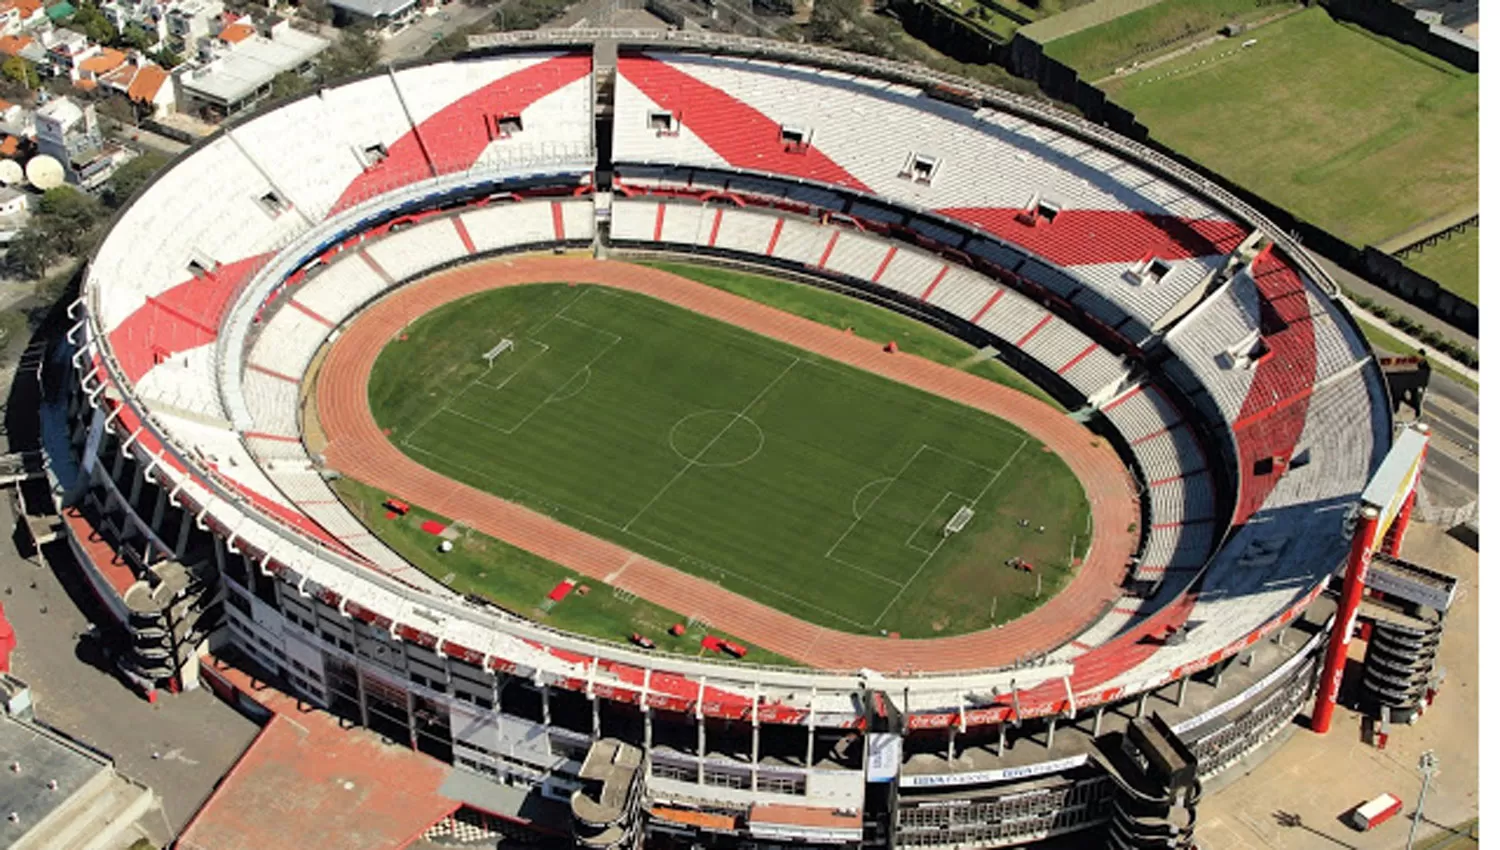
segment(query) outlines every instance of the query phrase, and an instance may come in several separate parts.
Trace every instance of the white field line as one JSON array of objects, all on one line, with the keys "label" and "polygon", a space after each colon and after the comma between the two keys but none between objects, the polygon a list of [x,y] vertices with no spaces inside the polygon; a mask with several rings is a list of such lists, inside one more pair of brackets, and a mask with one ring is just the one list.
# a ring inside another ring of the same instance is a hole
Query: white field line
[{"label": "white field line", "polygon": [[875,498],[865,509],[863,514],[856,513],[855,518],[845,530],[835,541],[825,553],[825,557],[837,561],[833,554],[847,537],[862,521],[863,516],[868,515],[893,484],[902,477],[921,453],[929,448],[924,442],[912,454],[894,476],[887,479],[885,484]]},{"label": "white field line", "polygon": [[774,387],[803,360],[796,356],[784,369],[767,384],[748,402],[740,410],[718,433],[689,460],[676,473],[625,525],[622,530],[629,531],[630,526],[639,519],[684,475],[695,466],[700,459],[742,418]]},{"label": "white field line", "polygon": [[[902,586],[870,627],[875,627],[885,618],[894,605],[909,587],[921,574],[932,559],[942,548],[948,538],[942,538],[937,545],[918,567]],[[1030,443],[1028,439],[1023,441],[1001,467],[995,471],[991,478],[984,488],[974,500],[973,504],[977,504],[981,501],[988,491],[1021,452]]]}]

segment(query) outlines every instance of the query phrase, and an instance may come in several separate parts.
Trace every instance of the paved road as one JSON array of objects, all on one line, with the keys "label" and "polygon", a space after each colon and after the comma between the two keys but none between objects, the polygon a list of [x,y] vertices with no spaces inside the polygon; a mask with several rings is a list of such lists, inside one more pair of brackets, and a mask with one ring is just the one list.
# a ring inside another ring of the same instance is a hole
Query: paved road
[{"label": "paved road", "polygon": [[414,23],[382,43],[380,53],[382,62],[393,62],[417,59],[427,52],[433,45],[452,32],[474,25],[493,15],[495,9],[504,6],[470,6],[459,3],[450,3],[435,14],[421,17]]},{"label": "paved road", "polygon": [[1479,417],[1477,396],[1465,387],[1441,375],[1434,375],[1424,402],[1423,419],[1433,430],[1424,480],[1424,488],[1431,499],[1438,507],[1458,507],[1470,501],[1477,500],[1479,492]]},{"label": "paved road", "polygon": [[178,141],[143,128],[123,126],[116,129],[113,133],[118,139],[134,143],[140,146],[151,148],[169,156],[175,156],[185,150],[188,145]]}]

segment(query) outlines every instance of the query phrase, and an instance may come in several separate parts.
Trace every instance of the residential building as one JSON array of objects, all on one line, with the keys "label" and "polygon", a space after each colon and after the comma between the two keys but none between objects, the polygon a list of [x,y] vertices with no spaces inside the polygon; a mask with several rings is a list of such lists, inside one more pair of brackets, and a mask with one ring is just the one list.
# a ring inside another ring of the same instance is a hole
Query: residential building
[{"label": "residential building", "polygon": [[66,96],[51,100],[38,107],[35,114],[38,153],[54,157],[62,164],[67,182],[85,189],[92,189],[108,179],[115,169],[135,155],[127,149],[105,140],[93,104],[79,104]]},{"label": "residential building", "polygon": [[170,6],[166,13],[167,33],[170,41],[181,47],[181,52],[188,55],[196,51],[199,41],[214,35],[220,27],[220,19],[224,12],[223,0],[183,0]]},{"label": "residential building", "polygon": [[46,12],[40,0],[0,0],[0,34],[14,35],[34,27],[47,20]]},{"label": "residential building", "polygon": [[83,34],[67,29],[56,28],[40,32],[41,45],[46,49],[46,61],[41,68],[54,76],[67,77],[70,81],[75,82],[80,79],[80,65],[86,60],[96,55],[101,51],[101,47],[91,41]]},{"label": "residential building", "polygon": [[167,14],[168,3],[157,0],[107,0],[99,5],[100,12],[121,32],[132,26],[140,29],[158,43],[168,37]]},{"label": "residential building", "polygon": [[184,72],[179,79],[182,108],[216,117],[234,114],[252,106],[270,93],[271,81],[282,72],[304,73],[310,69],[313,61],[330,43],[325,39],[296,30],[286,20],[278,19],[272,23],[258,28],[253,34],[230,41],[216,37],[200,54],[201,66]]},{"label": "residential building", "polygon": [[137,107],[137,114],[144,117],[157,118],[174,111],[176,104],[176,86],[170,74],[163,67],[134,55],[129,61],[99,79],[100,84],[127,97]]},{"label": "residential building", "polygon": [[0,190],[0,244],[9,243],[30,221],[31,194],[10,186],[2,186]]},{"label": "residential building", "polygon": [[35,135],[35,122],[33,112],[22,105],[0,100],[0,132],[8,136],[24,139],[32,139]]},{"label": "residential building", "polygon": [[78,63],[74,83],[76,87],[86,90],[92,90],[98,86],[100,78],[125,64],[127,57],[125,53],[117,49],[104,47],[96,53]]},{"label": "residential building", "polygon": [[420,0],[328,0],[335,13],[335,23],[341,26],[362,25],[378,30],[399,30],[419,14],[425,4]]},{"label": "residential building", "polygon": [[0,37],[0,53],[7,57],[12,56],[19,56],[39,67],[47,63],[48,59],[48,52],[36,39],[28,35],[6,35]]}]

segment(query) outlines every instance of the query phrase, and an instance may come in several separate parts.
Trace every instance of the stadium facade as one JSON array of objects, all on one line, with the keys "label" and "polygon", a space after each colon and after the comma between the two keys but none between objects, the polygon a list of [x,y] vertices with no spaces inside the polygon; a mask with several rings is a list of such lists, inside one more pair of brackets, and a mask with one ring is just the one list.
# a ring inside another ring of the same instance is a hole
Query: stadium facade
[{"label": "stadium facade", "polygon": [[[1356,507],[1398,437],[1381,372],[1329,278],[1288,238],[1243,203],[1158,154],[1043,104],[878,60],[792,45],[697,35],[575,31],[492,37],[463,58],[373,74],[249,116],[193,147],[123,210],[89,264],[69,335],[47,363],[48,454],[73,548],[97,592],[134,638],[121,667],[147,691],[221,683],[198,659],[204,648],[254,661],[308,700],[491,781],[460,817],[471,827],[569,835],[584,846],[878,845],[888,847],[998,847],[1078,832],[1120,846],[1187,846],[1199,784],[1269,740],[1308,704],[1335,607],[1323,594],[1348,558]],[[885,305],[986,346],[1039,382],[1116,448],[1139,485],[1138,545],[1117,599],[1064,645],[1038,645],[1026,663],[976,670],[805,670],[667,656],[556,631],[446,589],[390,551],[341,505],[303,439],[303,383],[327,342],[366,305],[400,284],[479,257],[565,248],[628,256],[669,254],[771,270]]]}]

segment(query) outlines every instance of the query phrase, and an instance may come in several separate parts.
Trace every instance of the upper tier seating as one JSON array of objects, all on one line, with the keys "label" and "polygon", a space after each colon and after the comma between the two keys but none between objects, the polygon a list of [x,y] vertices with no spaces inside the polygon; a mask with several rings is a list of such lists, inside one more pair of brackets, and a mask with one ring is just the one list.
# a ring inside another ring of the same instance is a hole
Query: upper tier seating
[{"label": "upper tier seating", "polygon": [[[331,215],[387,191],[430,181],[435,175],[462,172],[463,180],[546,177],[572,183],[592,169],[592,62],[587,54],[545,52],[426,65],[326,89],[227,130],[163,173],[122,215],[89,268],[85,285],[90,307],[126,377],[182,447],[222,459],[214,464],[231,485],[281,519],[329,542],[328,535],[294,509],[253,463],[247,445],[260,457],[288,459],[286,438],[297,435],[296,386],[319,343],[335,324],[388,285],[469,253],[454,218],[442,217],[438,228],[397,232],[345,252],[348,261],[313,273],[250,340],[242,386],[243,401],[255,423],[244,436],[230,429],[220,395],[219,333],[231,310],[243,318],[260,307],[241,298],[245,288],[276,252],[323,223]],[[470,214],[476,252],[518,244],[592,238],[592,208],[587,199],[495,206]],[[536,221],[539,238],[521,239],[516,225]]]},{"label": "upper tier seating", "polygon": [[[616,162],[743,169],[832,184],[949,216],[1022,247],[1096,289],[1117,307],[1101,318],[1111,325],[1121,309],[1149,326],[1169,310],[1246,235],[1244,229],[1175,184],[1062,133],[992,109],[975,110],[927,97],[912,87],[794,65],[721,56],[644,54],[622,56],[618,65],[614,148]],[[1127,280],[1124,273],[1154,257],[1172,269],[1160,280],[1140,283]],[[765,191],[806,195],[810,204],[843,206],[834,195],[810,186],[789,190],[783,184]],[[1033,216],[1030,225],[1019,220],[1040,202],[1059,212],[1050,219]],[[931,233],[942,241],[956,243],[955,230]],[[748,181],[733,181],[745,192],[755,191]]]}]

